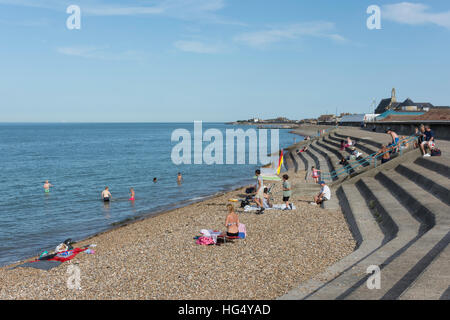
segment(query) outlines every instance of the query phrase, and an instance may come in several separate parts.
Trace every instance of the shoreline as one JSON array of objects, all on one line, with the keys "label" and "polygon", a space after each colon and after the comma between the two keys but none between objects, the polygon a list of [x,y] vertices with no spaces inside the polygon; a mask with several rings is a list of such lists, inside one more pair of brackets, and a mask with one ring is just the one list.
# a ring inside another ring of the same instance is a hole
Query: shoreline
[{"label": "shoreline", "polygon": [[[199,199],[195,200],[185,200],[173,203],[174,204],[169,205],[170,209],[157,209],[155,210],[149,209],[149,211],[133,217],[127,218],[123,220],[111,223],[105,230],[96,232],[89,236],[83,238],[73,243],[75,248],[77,244],[97,237],[98,236],[108,233],[127,226],[132,224],[137,223],[151,219],[164,214],[168,214],[179,209],[188,207],[206,201],[229,194],[250,186],[251,185],[246,184],[244,185],[231,187],[229,190],[223,191],[219,191],[213,194],[203,196]],[[0,269],[5,268],[9,268],[32,260],[38,258],[38,256],[32,256],[17,261],[4,264],[0,265]],[[42,251],[46,250],[43,247],[41,250]]]},{"label": "shoreline", "polygon": [[[310,196],[301,193],[303,177],[288,171],[294,192],[291,201],[297,209],[292,211],[268,210],[262,215],[257,215],[252,212],[244,212],[237,203],[233,203],[240,220],[247,228],[247,238],[216,246],[198,246],[193,239],[201,229],[225,230],[226,206],[231,198],[241,198],[248,184],[233,187],[229,190],[216,193],[189,203],[177,203],[171,209],[148,212],[132,219],[128,219],[76,242],[74,248],[96,243],[95,254],[80,253],[72,260],[48,271],[26,268],[8,269],[37,257],[33,257],[0,267],[0,299],[174,299],[179,300],[204,299],[211,300],[274,299],[286,293],[300,283],[308,280],[352,252],[356,244],[341,210],[326,210],[309,204]],[[81,271],[81,290],[67,289],[67,268],[71,265],[77,265]],[[282,203],[281,184],[268,181],[264,184],[274,184],[273,190],[274,204]]]}]

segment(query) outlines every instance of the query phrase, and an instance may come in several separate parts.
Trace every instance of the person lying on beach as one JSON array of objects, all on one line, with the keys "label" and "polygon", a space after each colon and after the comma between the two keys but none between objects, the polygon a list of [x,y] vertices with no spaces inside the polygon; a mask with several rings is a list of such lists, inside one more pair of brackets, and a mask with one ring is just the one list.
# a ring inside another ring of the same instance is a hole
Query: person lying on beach
[{"label": "person lying on beach", "polygon": [[227,229],[227,236],[232,237],[237,237],[239,233],[239,220],[238,216],[235,212],[234,206],[231,204],[227,204],[228,213],[226,218],[225,225]]},{"label": "person lying on beach", "polygon": [[300,150],[296,152],[299,153],[305,152],[309,149],[307,148],[309,147],[305,146]]},{"label": "person lying on beach", "polygon": [[50,181],[46,180],[43,186],[45,193],[49,193],[50,191],[50,187],[53,187],[53,185],[48,182]]},{"label": "person lying on beach", "polygon": [[135,199],[135,192],[133,188],[130,188],[130,196],[129,200],[132,201],[136,200]]},{"label": "person lying on beach", "polygon": [[105,187],[105,188],[102,192],[101,194],[103,201],[108,202],[106,201],[110,201],[111,195],[111,193],[109,191],[109,187]]}]

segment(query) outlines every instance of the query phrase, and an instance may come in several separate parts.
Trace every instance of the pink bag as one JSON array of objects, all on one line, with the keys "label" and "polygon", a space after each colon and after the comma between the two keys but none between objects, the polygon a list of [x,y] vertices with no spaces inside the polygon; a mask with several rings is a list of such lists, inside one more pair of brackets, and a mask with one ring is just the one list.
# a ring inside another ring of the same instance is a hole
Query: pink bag
[{"label": "pink bag", "polygon": [[214,244],[214,240],[210,237],[209,237],[202,236],[197,239],[196,244],[201,245],[209,245]]}]

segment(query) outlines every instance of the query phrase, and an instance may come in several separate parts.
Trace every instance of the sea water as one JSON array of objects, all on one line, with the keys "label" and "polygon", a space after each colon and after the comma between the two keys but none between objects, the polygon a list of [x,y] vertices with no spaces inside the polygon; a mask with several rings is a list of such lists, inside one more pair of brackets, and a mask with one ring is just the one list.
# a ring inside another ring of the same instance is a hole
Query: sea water
[{"label": "sea water", "polygon": [[[89,124],[55,123],[51,124],[0,124],[0,265],[12,263],[54,248],[68,237],[76,241],[116,226],[119,222],[149,215],[200,200],[212,195],[254,182],[254,170],[259,166],[254,164],[210,165],[203,164],[175,165],[171,159],[172,148],[178,143],[170,141],[173,130],[183,128],[189,130],[193,135],[194,123],[139,123]],[[302,139],[285,128],[279,131],[280,149]],[[203,123],[203,131],[212,128],[219,129],[225,138],[225,130],[241,128],[247,130],[249,126],[237,126],[220,123]],[[101,192],[107,185],[114,201],[108,203],[101,202]],[[44,193],[43,184],[48,179],[53,186],[48,194]],[[136,191],[136,201],[128,201],[131,186]],[[181,185],[177,184],[177,172],[182,172],[183,180]],[[270,149],[270,135],[267,143]],[[158,183],[152,182],[155,176]]]}]

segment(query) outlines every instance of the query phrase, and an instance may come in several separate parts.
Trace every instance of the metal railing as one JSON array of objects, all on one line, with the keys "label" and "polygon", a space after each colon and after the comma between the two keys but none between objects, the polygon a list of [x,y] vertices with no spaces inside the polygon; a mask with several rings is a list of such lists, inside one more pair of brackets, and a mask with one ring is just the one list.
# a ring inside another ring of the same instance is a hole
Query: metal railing
[{"label": "metal railing", "polygon": [[399,142],[396,144],[392,144],[388,145],[388,150],[382,153],[378,152],[371,154],[364,158],[350,162],[352,160],[348,160],[348,164],[337,170],[327,173],[321,173],[321,180],[333,180],[344,174],[349,174],[357,168],[364,166],[371,166],[372,164],[377,168],[377,159],[387,153],[392,153],[392,151],[398,148],[398,152],[401,157],[406,147],[405,146],[410,144],[418,138],[416,135],[413,135],[403,139],[399,139]]}]

